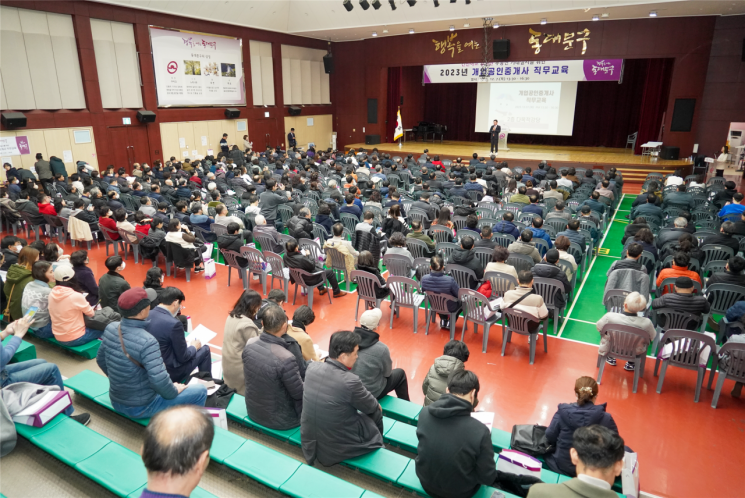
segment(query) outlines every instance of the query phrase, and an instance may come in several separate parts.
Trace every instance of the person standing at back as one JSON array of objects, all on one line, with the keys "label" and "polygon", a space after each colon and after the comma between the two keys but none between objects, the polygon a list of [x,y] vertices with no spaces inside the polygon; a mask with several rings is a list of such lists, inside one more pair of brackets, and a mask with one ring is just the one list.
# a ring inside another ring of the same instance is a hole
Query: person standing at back
[{"label": "person standing at back", "polygon": [[292,128],[291,129],[287,136],[288,142],[288,149],[292,149],[296,147],[297,145],[295,130],[296,129]]},{"label": "person standing at back", "polygon": [[220,141],[220,147],[222,152],[227,155],[229,152],[229,147],[227,139],[228,135],[227,133],[224,133]]}]

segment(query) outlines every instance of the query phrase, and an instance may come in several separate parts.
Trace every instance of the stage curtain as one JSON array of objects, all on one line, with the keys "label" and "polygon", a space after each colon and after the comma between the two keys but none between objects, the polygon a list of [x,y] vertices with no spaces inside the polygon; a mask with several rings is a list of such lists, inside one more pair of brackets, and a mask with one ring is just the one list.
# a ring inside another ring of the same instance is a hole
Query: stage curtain
[{"label": "stage curtain", "polygon": [[661,129],[663,117],[668,101],[674,59],[647,59],[646,82],[642,101],[641,114],[639,122],[639,131],[634,154],[641,154],[641,145],[650,141],[657,141]]},{"label": "stage curtain", "polygon": [[397,120],[397,112],[401,94],[402,72],[402,67],[388,67],[388,74],[387,109],[386,117],[387,121],[385,128],[385,137],[381,137],[382,141],[386,143],[393,142],[393,138]]}]

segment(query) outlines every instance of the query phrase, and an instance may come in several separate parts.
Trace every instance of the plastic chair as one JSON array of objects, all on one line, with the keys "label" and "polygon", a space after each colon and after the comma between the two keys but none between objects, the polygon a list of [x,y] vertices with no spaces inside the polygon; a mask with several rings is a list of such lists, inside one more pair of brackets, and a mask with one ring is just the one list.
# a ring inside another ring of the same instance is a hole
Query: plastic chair
[{"label": "plastic chair", "polygon": [[429,247],[427,245],[424,241],[407,237],[406,240],[406,244],[407,248],[415,259],[418,258],[426,258],[430,253]]},{"label": "plastic chair", "polygon": [[347,228],[351,233],[355,232],[356,225],[361,221],[354,215],[349,213],[340,213],[340,220],[345,228]]},{"label": "plastic chair", "polygon": [[[186,250],[177,244],[172,242],[165,242],[166,252],[166,270],[167,276],[171,277],[171,267],[173,267],[173,277],[177,278],[177,272],[179,267],[176,261],[177,256],[182,264],[186,262],[181,258]],[[187,266],[186,264],[182,267],[185,271],[186,282],[190,282],[191,269],[193,265],[193,262]]]},{"label": "plastic chair", "polygon": [[49,236],[52,240],[56,236],[60,244],[60,245],[64,245],[67,237],[66,227],[63,224],[59,217],[54,215],[43,214],[43,216],[49,229]]},{"label": "plastic chair", "polygon": [[24,211],[18,211],[18,214],[22,217],[25,222],[26,226],[27,238],[30,239],[30,235],[31,231],[35,231],[35,240],[39,240],[40,236],[40,229],[45,223],[34,224],[29,213]]},{"label": "plastic chair", "polygon": [[414,332],[416,335],[418,328],[418,318],[419,308],[426,296],[414,292],[421,292],[420,284],[410,278],[399,276],[393,276],[388,278],[387,285],[391,293],[391,315],[389,327],[392,329],[394,314],[400,318],[400,307],[412,309],[413,315]]},{"label": "plastic chair", "polygon": [[381,298],[377,298],[376,289],[381,287],[380,283],[377,277],[371,273],[359,270],[355,270],[351,272],[351,277],[352,281],[357,283],[357,298],[355,312],[355,323],[357,320],[360,300],[362,300],[369,305],[374,305],[375,308],[380,308],[380,303],[384,300]]},{"label": "plastic chair", "polygon": [[398,254],[386,254],[383,258],[383,263],[391,277],[403,277],[410,278],[413,272],[412,261],[407,256]]},{"label": "plastic chair", "polygon": [[[658,297],[664,293],[675,293],[675,284],[676,278],[665,278],[661,283],[657,293]],[[699,282],[694,280],[693,285],[695,291],[698,295],[702,295],[702,287]]]},{"label": "plastic chair", "polygon": [[452,230],[447,227],[439,225],[432,225],[429,230],[430,236],[436,243],[444,243],[451,242],[453,238]]},{"label": "plastic chair", "polygon": [[[105,227],[99,223],[98,225],[100,230],[104,237],[106,253],[107,257],[109,256],[109,246],[112,245],[114,246],[114,255],[119,256],[119,245],[123,243],[120,238],[116,240],[112,239],[112,235],[115,235],[119,237],[118,231],[114,231],[109,229]],[[124,250],[124,246],[122,244],[122,250]]]},{"label": "plastic chair", "polygon": [[[676,329],[691,330],[700,329],[701,334],[705,331],[707,314],[702,315],[698,315],[682,311],[678,311],[670,308],[661,308],[654,311],[657,317],[657,334],[653,342],[652,351],[656,355],[659,351],[658,346],[664,330]],[[659,324],[664,323],[664,327]]]},{"label": "plastic chair", "polygon": [[294,216],[294,212],[292,208],[285,205],[281,205],[277,207],[277,212],[283,225],[286,225],[289,220]]},{"label": "plastic chair", "polygon": [[[425,331],[425,335],[428,335],[430,321],[434,323],[436,314],[449,315],[450,333],[450,340],[454,340],[455,328],[458,315],[462,309],[462,305],[459,299],[448,294],[437,293],[430,291],[425,291],[426,300],[425,313],[427,325]],[[452,301],[458,303],[456,311],[450,311],[448,305]]]},{"label": "plastic chair", "polygon": [[547,253],[549,249],[549,245],[547,241],[541,238],[535,237],[532,240],[532,241],[542,257]]},{"label": "plastic chair", "polygon": [[[561,217],[549,217],[544,221],[544,225],[550,226],[554,229],[557,234],[566,230],[567,226],[567,222],[565,218]],[[548,216],[551,216],[550,212]]]},{"label": "plastic chair", "polygon": [[457,230],[457,238],[463,240],[461,239],[467,236],[470,237],[476,241],[481,240],[481,234],[472,230],[465,228]]},{"label": "plastic chair", "polygon": [[[709,347],[709,357],[713,358],[714,363],[710,375],[707,387],[710,391],[716,367],[716,345],[714,340],[710,337],[698,332],[684,329],[670,328],[665,333],[660,343],[660,349],[656,356],[654,375],[658,376],[658,367],[662,361],[662,367],[656,391],[660,395],[668,365],[697,371],[697,375],[694,402],[698,403],[706,371],[706,361],[701,365],[701,355],[705,348]],[[669,342],[673,350],[668,358],[662,358],[662,351]]]},{"label": "plastic chair", "polygon": [[510,253],[510,254],[505,263],[514,267],[518,273],[524,270],[530,271],[535,264],[533,260],[530,256],[523,254],[514,253]]},{"label": "plastic chair", "polygon": [[425,211],[415,208],[413,208],[406,212],[409,222],[417,221],[421,221],[423,228],[429,220],[428,215]]},{"label": "plastic chair", "polygon": [[[131,248],[136,265],[138,261],[139,251],[139,239],[135,233],[119,228],[118,232],[120,236],[120,240],[124,248],[125,255],[124,255],[123,259],[126,260],[130,249]],[[131,235],[138,239],[138,242],[136,243],[131,242],[129,238]]]},{"label": "plastic chair", "polygon": [[542,297],[548,310],[553,313],[554,334],[558,334],[558,324],[559,320],[564,318],[564,312],[567,300],[565,295],[564,298],[565,305],[560,308],[555,305],[555,299],[557,295],[564,295],[564,287],[562,282],[556,279],[539,277],[534,277],[533,284],[533,288],[536,293]]},{"label": "plastic chair", "polygon": [[727,260],[734,256],[735,252],[731,247],[718,245],[709,244],[700,248],[703,254],[703,258],[701,264],[705,267],[710,261]]},{"label": "plastic chair", "polygon": [[514,236],[508,234],[502,233],[493,233],[493,239],[496,244],[503,247],[507,248],[511,243],[515,242]]},{"label": "plastic chair", "polygon": [[[293,300],[293,306],[295,305],[298,287],[299,286],[307,293],[308,301],[308,305],[312,310],[313,294],[313,290],[328,283],[324,269],[313,273],[309,273],[299,268],[289,268],[290,279],[295,281],[295,290]],[[312,285],[306,282],[309,277],[316,277],[321,276],[321,280],[316,284]],[[327,289],[327,293],[330,305],[332,303],[330,289]]]},{"label": "plastic chair", "polygon": [[472,250],[475,256],[481,264],[481,266],[485,268],[488,263],[491,262],[492,258],[493,250],[487,247],[474,247]]},{"label": "plastic chair", "polygon": [[482,353],[487,353],[488,338],[490,327],[498,321],[500,315],[494,314],[487,318],[486,315],[485,307],[493,312],[498,310],[492,308],[488,300],[488,297],[468,288],[461,288],[459,291],[459,298],[464,309],[464,318],[461,339],[463,341],[468,320],[474,323],[474,333],[478,333],[478,325],[482,325],[484,328],[482,347]]},{"label": "plastic chair", "polygon": [[227,235],[228,233],[227,226],[215,223],[210,224],[210,231],[216,235],[217,236],[223,235]]},{"label": "plastic chair", "polygon": [[285,300],[288,301],[290,277],[289,276],[289,271],[285,266],[281,256],[280,255],[270,251],[263,251],[263,255],[264,257],[271,267],[271,284],[270,289],[273,289],[274,279],[277,278],[280,280],[280,288],[285,291]]},{"label": "plastic chair", "polygon": [[313,223],[313,230],[312,235],[313,233],[314,238],[318,238],[322,246],[325,242],[330,236],[326,231],[325,227],[317,223]]},{"label": "plastic chair", "polygon": [[[221,252],[228,268],[228,286],[230,286],[231,275],[232,269],[236,269],[243,283],[244,292],[249,289],[248,280],[249,282],[247,271],[249,265],[243,266],[236,259],[243,256],[239,253],[231,250],[222,249]],[[264,295],[266,291],[264,287]]]},{"label": "plastic chair", "polygon": [[473,270],[463,266],[455,264],[445,264],[444,272],[448,274],[454,278],[460,288],[470,289],[473,284],[479,281]]},{"label": "plastic chair", "polygon": [[717,353],[718,358],[712,369],[712,374],[717,367],[719,371],[716,386],[714,392],[711,408],[716,408],[723,386],[725,380],[730,379],[740,384],[745,383],[745,343],[740,343],[729,342],[721,347]]},{"label": "plastic chair", "polygon": [[308,251],[311,258],[315,261],[325,261],[325,255],[322,248],[316,241],[309,239],[302,238],[298,240],[298,244],[299,248]]},{"label": "plastic chair", "polygon": [[509,274],[495,271],[489,271],[484,274],[484,281],[489,281],[491,286],[492,292],[491,298],[504,297],[504,293],[510,290],[514,290],[518,286],[518,282],[516,278]]},{"label": "plastic chair", "polygon": [[240,256],[244,258],[249,262],[247,266],[248,272],[247,277],[244,281],[244,285],[247,291],[249,282],[252,274],[258,275],[262,286],[263,295],[267,294],[266,284],[270,266],[261,251],[251,247],[243,246],[240,251]]},{"label": "plastic chair", "polygon": [[431,273],[430,258],[424,257],[419,258],[414,258],[414,271],[418,274],[420,279],[427,275]]},{"label": "plastic chair", "polygon": [[[597,383],[601,383],[602,376],[606,362],[604,360],[608,357],[635,362],[633,387],[632,392],[636,393],[639,379],[643,374],[646,358],[646,351],[649,345],[650,340],[646,332],[636,327],[626,325],[612,324],[606,324],[601,331],[601,337],[608,334],[609,348],[607,355],[605,356],[598,354],[598,365],[599,369]],[[645,349],[642,353],[636,354],[637,347]]]},{"label": "plastic chair", "polygon": [[[331,269],[335,272],[338,282],[342,280],[340,277],[340,273],[344,275],[344,280],[349,281],[350,277],[347,273],[346,262],[346,258],[341,252],[334,248],[328,247],[330,248],[326,248],[326,255],[330,261],[331,265]],[[327,261],[327,267],[328,265],[328,259]]]},{"label": "plastic chair", "polygon": [[446,265],[450,261],[450,257],[455,250],[460,249],[460,246],[457,244],[444,242],[436,244],[435,252],[441,254]]},{"label": "plastic chair", "polygon": [[[547,320],[541,320],[533,315],[520,309],[510,308],[502,308],[502,319],[503,333],[502,350],[501,355],[505,356],[506,344],[511,341],[512,332],[529,337],[529,364],[534,364],[535,353],[538,336],[542,329],[543,334],[544,348],[544,352],[547,353]],[[529,328],[530,322],[539,322],[539,326],[532,332]]]},{"label": "plastic chair", "polygon": [[[745,289],[740,286],[732,284],[712,284],[706,288],[705,296],[709,301],[711,305],[710,313],[724,315],[729,308],[737,302],[745,299]],[[717,343],[721,343],[724,328],[720,327],[717,336]]]}]

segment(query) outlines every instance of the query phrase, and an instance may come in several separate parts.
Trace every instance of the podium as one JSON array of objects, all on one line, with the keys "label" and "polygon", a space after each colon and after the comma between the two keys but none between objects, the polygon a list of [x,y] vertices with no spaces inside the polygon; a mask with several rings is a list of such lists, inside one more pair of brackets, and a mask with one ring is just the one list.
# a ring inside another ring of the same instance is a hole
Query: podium
[{"label": "podium", "polygon": [[509,130],[503,127],[501,130],[499,135],[498,146],[499,151],[508,151],[510,150],[507,144],[509,132]]}]

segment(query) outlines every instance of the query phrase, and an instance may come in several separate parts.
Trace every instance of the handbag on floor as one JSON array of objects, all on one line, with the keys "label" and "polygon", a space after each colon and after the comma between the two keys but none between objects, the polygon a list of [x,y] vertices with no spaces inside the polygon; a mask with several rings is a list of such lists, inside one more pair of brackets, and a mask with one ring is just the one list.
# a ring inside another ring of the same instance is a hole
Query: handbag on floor
[{"label": "handbag on floor", "polygon": [[540,479],[542,465],[540,461],[530,455],[514,450],[503,450],[498,456],[496,468],[498,471],[525,476],[529,476]]},{"label": "handbag on floor", "polygon": [[511,434],[510,448],[534,456],[541,456],[553,451],[553,447],[547,440],[545,434],[547,427],[539,425],[524,424],[524,425],[514,425]]},{"label": "handbag on floor", "polygon": [[107,325],[113,322],[121,320],[121,315],[113,310],[111,307],[106,307],[96,311],[95,314],[92,318],[84,314],[84,320],[86,328],[94,329],[101,331],[105,330]]},{"label": "handbag on floor", "polygon": [[622,471],[622,492],[628,498],[637,498],[640,494],[639,469],[638,455],[632,452],[626,451],[623,460],[624,465]]},{"label": "handbag on floor", "polygon": [[214,259],[206,259],[204,262],[204,266],[205,270],[204,273],[204,278],[209,279],[213,278],[216,274],[216,265]]}]

